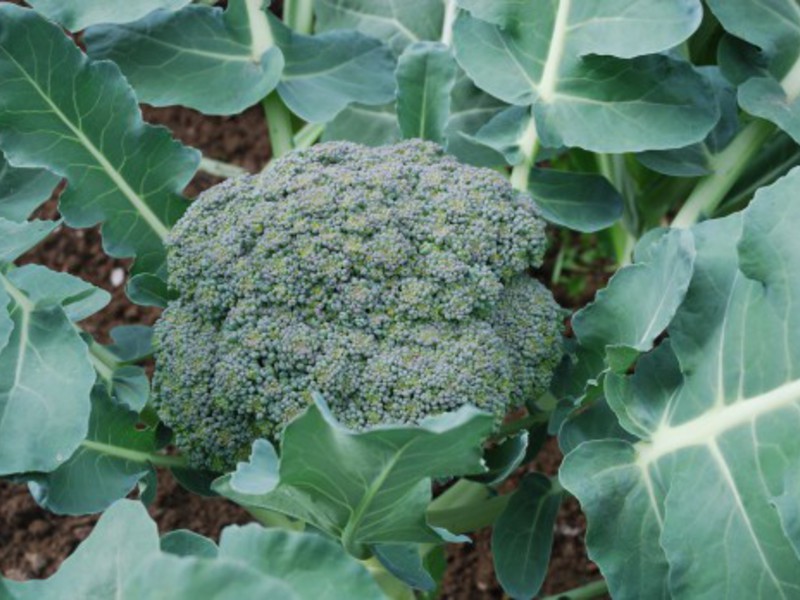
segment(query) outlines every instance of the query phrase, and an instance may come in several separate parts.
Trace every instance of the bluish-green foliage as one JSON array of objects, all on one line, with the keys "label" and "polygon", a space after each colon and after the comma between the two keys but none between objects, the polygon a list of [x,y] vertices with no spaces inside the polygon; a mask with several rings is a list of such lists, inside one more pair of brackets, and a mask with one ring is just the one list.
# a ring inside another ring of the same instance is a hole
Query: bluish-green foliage
[{"label": "bluish-green foliage", "polygon": [[157,324],[157,367],[154,380],[157,408],[195,464],[220,470],[245,457],[255,437],[277,438],[281,427],[309,404],[312,390],[322,392],[336,417],[353,429],[388,423],[414,423],[428,416],[472,404],[501,417],[511,408],[544,391],[560,354],[560,312],[549,291],[525,272],[541,263],[545,246],[544,225],[531,202],[494,171],[461,165],[432,143],[415,141],[374,149],[347,143],[326,143],[282,158],[263,174],[226,181],[201,195],[174,229],[167,247],[171,286],[180,293]]}]

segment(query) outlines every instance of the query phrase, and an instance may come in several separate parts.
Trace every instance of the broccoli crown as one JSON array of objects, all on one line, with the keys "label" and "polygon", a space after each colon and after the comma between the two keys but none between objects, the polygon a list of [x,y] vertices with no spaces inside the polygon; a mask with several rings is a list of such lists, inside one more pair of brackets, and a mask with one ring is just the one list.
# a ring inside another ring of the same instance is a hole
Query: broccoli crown
[{"label": "broccoli crown", "polygon": [[180,295],[164,312],[156,327],[157,357],[154,385],[156,407],[194,464],[217,471],[229,468],[248,455],[251,442],[258,437],[277,439],[283,426],[309,404],[312,391],[322,392],[335,416],[346,426],[359,429],[376,424],[409,423],[471,403],[502,418],[509,409],[544,391],[560,355],[560,314],[550,292],[525,272],[540,264],[545,247],[544,224],[530,200],[494,171],[461,165],[432,143],[410,141],[376,149],[342,142],[321,144],[278,160],[263,174],[228,180],[202,193],[175,227],[168,243],[169,283]]}]

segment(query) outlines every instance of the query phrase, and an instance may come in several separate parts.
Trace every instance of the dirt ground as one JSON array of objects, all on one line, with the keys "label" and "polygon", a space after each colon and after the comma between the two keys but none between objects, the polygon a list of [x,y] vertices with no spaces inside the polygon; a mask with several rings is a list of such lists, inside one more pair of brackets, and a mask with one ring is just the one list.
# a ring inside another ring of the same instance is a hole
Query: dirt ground
[{"label": "dirt ground", "polygon": [[[24,486],[0,481],[0,571],[7,577],[19,580],[45,577],[53,573],[59,565],[92,530],[96,517],[58,517],[41,510],[33,501]],[[109,329],[120,324],[151,323],[157,318],[158,310],[131,305],[118,278],[125,272],[128,262],[108,258],[102,253],[98,231],[62,228],[26,257],[23,262],[37,262],[59,271],[67,271],[111,292],[114,298],[107,309],[84,322],[84,326],[102,341],[107,341]],[[237,164],[251,171],[257,171],[267,162],[270,152],[263,116],[257,107],[237,117],[207,117],[183,108],[155,109],[144,107],[145,118],[150,122],[167,126],[185,143],[201,150],[205,156]],[[204,499],[184,491],[167,472],[159,474],[159,492],[150,512],[162,532],[184,527],[216,539],[224,525],[248,522],[249,516],[242,509],[222,499]],[[587,559],[583,542],[585,522],[576,501],[568,500],[561,509],[555,531],[552,560],[543,593],[552,594],[585,584],[600,577],[597,567]],[[442,598],[486,600],[504,597],[493,573],[488,530],[475,535],[474,544],[453,546],[448,549],[448,565]],[[536,469],[549,474],[555,474],[561,457],[556,446],[551,439],[535,462]],[[187,195],[194,196],[219,180],[201,173],[189,184]],[[40,212],[40,216],[50,218],[57,215],[56,203],[51,201]]]}]

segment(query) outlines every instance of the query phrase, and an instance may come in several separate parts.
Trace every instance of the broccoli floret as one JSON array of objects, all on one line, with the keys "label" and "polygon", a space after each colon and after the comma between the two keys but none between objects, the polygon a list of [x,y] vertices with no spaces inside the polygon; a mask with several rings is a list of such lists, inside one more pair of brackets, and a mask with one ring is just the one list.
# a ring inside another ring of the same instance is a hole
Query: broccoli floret
[{"label": "broccoli floret", "polygon": [[155,406],[194,465],[224,471],[246,457],[254,438],[278,439],[283,426],[307,407],[315,390],[323,394],[336,418],[353,429],[388,423],[416,423],[423,418],[471,404],[495,414],[499,422],[508,411],[544,391],[561,353],[559,310],[549,291],[526,273],[540,264],[545,248],[544,224],[528,196],[515,191],[499,173],[459,164],[434,144],[413,140],[393,146],[370,148],[348,143],[321,144],[278,160],[263,174],[227,180],[200,195],[172,231],[168,244],[169,283],[180,295],[168,306],[156,327],[157,361],[154,380]]}]

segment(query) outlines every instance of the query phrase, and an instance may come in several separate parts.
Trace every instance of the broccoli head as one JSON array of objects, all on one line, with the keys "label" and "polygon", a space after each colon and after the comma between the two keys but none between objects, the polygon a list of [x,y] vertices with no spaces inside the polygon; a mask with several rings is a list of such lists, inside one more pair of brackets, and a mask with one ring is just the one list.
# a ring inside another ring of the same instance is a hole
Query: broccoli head
[{"label": "broccoli head", "polygon": [[246,457],[254,438],[278,439],[283,426],[307,407],[315,390],[325,397],[333,414],[346,426],[359,429],[378,424],[410,423],[469,404],[493,413],[499,420],[512,408],[543,392],[561,355],[560,312],[548,290],[526,273],[540,264],[545,247],[544,224],[530,200],[494,171],[461,165],[432,143],[412,141],[372,149],[349,143],[325,143],[280,159],[262,174],[228,180],[203,193],[175,226],[168,243],[169,283],[180,295],[170,303],[156,326],[157,362],[154,378],[155,406],[194,465],[222,471]]}]

